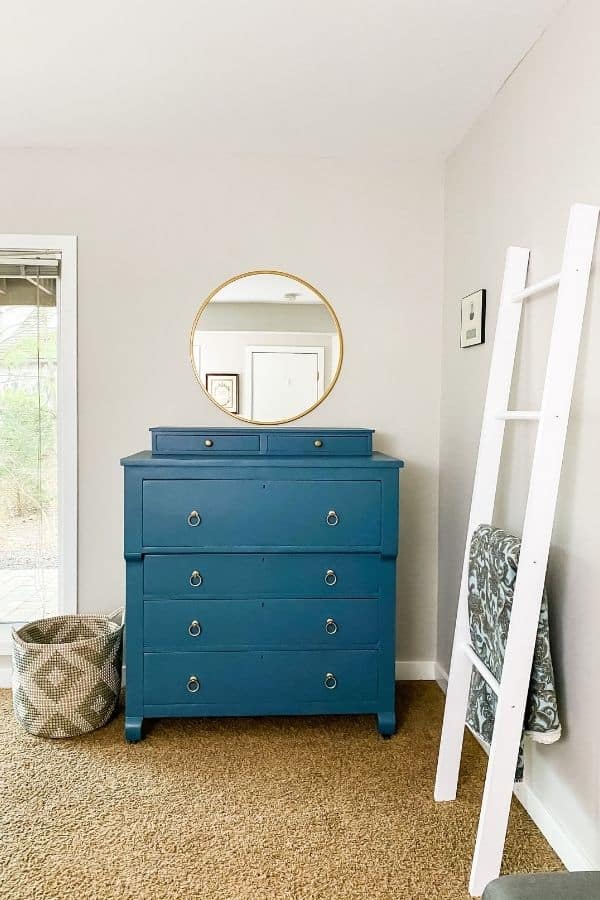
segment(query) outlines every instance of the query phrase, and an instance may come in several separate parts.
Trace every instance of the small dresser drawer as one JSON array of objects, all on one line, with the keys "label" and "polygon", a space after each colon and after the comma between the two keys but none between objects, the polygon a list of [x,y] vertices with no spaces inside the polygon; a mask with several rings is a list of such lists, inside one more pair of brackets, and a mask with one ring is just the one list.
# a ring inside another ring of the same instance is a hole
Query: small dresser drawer
[{"label": "small dresser drawer", "polygon": [[286,704],[330,702],[333,706],[339,702],[376,700],[378,685],[378,652],[368,650],[347,650],[329,651],[310,650],[306,651],[242,651],[191,653],[144,653],[144,700],[150,704],[233,704],[242,702],[251,708],[253,702],[279,701]]},{"label": "small dresser drawer", "polygon": [[184,480],[146,480],[143,484],[143,545],[149,548],[201,547],[210,549],[256,547],[323,547],[357,549],[379,547],[381,540],[381,481],[314,481],[198,479]]},{"label": "small dresser drawer", "polygon": [[143,585],[146,598],[166,599],[205,598],[323,598],[370,598],[378,595],[381,566],[380,556],[373,554],[281,554],[254,554],[250,553],[216,554],[191,553],[167,555],[147,555],[143,563]]},{"label": "small dresser drawer", "polygon": [[246,647],[314,649],[318,648],[339,649],[376,646],[378,642],[378,601],[361,599],[304,600],[284,599],[201,600],[165,600],[146,603],[144,609],[144,650],[149,651],[198,651],[223,650]]},{"label": "small dresser drawer", "polygon": [[183,431],[161,431],[153,434],[153,447],[152,451],[154,455],[174,455],[227,454],[249,454],[260,453],[260,438],[258,434],[226,433],[181,430]]},{"label": "small dresser drawer", "polygon": [[216,456],[234,454],[269,456],[312,456],[367,457],[372,455],[372,429],[336,429],[280,428],[276,429],[260,428],[210,428],[158,427],[152,429],[152,456],[176,456],[180,455],[203,456],[209,452]]},{"label": "small dresser drawer", "polygon": [[370,432],[366,431],[349,434],[333,434],[329,432],[320,433],[316,431],[309,432],[296,430],[285,432],[271,432],[267,438],[267,451],[269,455],[294,456],[369,456],[372,451],[372,436]]}]

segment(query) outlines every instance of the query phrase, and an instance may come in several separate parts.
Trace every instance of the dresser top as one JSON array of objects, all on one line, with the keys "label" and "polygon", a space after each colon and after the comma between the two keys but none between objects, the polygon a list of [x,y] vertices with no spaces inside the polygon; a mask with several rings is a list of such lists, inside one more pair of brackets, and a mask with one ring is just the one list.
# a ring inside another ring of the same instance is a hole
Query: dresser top
[{"label": "dresser top", "polygon": [[303,468],[315,466],[337,468],[343,467],[360,468],[379,467],[404,468],[404,461],[376,451],[369,456],[300,456],[234,455],[193,455],[189,454],[175,455],[154,455],[147,449],[120,459],[123,466],[155,466],[162,467],[169,466],[193,468],[205,468],[230,466],[247,467],[290,467]]},{"label": "dresser top", "polygon": [[209,427],[197,426],[193,427],[181,426],[159,426],[148,429],[152,433],[180,433],[189,435],[211,433],[211,434],[234,435],[268,434],[315,435],[319,434],[323,436],[358,435],[371,435],[375,433],[375,429],[357,428],[345,428],[337,427],[333,428],[307,427],[256,427],[252,426],[240,427]]}]

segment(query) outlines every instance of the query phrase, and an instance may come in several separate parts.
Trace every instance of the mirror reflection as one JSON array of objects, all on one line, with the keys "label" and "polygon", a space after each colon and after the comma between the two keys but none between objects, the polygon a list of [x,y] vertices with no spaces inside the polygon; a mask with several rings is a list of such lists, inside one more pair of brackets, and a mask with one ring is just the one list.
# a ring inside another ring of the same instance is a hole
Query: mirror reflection
[{"label": "mirror reflection", "polygon": [[328,301],[313,287],[303,280],[285,273],[260,271],[237,276],[214,291],[198,310],[191,334],[191,356],[196,375],[201,385],[215,403],[230,414],[254,424],[277,424],[298,418],[319,404],[330,391],[338,376],[342,357],[342,336],[336,316]]}]

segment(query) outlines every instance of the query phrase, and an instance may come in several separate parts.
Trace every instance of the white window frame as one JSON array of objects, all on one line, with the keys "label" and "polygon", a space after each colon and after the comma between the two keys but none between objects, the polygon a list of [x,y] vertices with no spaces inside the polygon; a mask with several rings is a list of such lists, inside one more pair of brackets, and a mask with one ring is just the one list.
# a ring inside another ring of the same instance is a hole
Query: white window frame
[{"label": "white window frame", "polygon": [[[61,264],[57,296],[57,328],[58,332],[57,387],[58,530],[59,571],[58,592],[59,614],[77,613],[78,559],[78,426],[77,401],[77,237],[68,235],[44,235],[0,234],[0,250],[37,251],[47,250],[60,252]],[[11,653],[11,625],[0,624],[0,656]],[[0,670],[0,683],[4,680]]]}]

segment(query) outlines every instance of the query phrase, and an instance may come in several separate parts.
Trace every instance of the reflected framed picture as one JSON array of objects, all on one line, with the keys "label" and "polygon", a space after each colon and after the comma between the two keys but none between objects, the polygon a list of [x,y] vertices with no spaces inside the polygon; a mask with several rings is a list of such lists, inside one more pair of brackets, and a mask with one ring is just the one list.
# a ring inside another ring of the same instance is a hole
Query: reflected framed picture
[{"label": "reflected framed picture", "polygon": [[461,301],[461,320],[460,343],[460,348],[466,348],[485,343],[485,337],[486,292],[485,289],[481,289],[465,297]]},{"label": "reflected framed picture", "polygon": [[206,389],[217,404],[227,411],[233,413],[238,413],[239,409],[239,375],[226,373],[205,373]]}]

